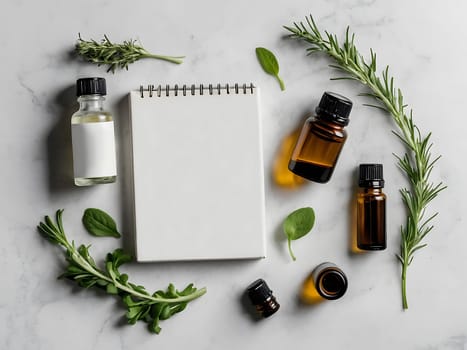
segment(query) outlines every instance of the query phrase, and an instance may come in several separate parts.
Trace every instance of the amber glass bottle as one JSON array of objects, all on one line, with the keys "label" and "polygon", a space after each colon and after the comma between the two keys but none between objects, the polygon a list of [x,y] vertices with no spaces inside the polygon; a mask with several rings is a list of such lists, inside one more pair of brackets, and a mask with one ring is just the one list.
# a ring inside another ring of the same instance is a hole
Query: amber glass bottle
[{"label": "amber glass bottle", "polygon": [[290,171],[309,180],[321,183],[328,182],[332,175],[337,161],[347,136],[347,134],[344,128],[349,123],[349,116],[352,106],[352,102],[348,99],[338,94],[330,92],[325,92],[316,110],[317,115],[306,120],[296,144],[288,166]]},{"label": "amber glass bottle", "polygon": [[311,273],[302,286],[301,295],[302,301],[308,304],[315,304],[325,300],[334,300],[338,299],[344,295],[347,289],[348,284],[347,277],[341,269],[333,263],[329,262],[325,262],[317,266]]},{"label": "amber glass bottle", "polygon": [[258,279],[251,283],[247,288],[247,294],[250,300],[255,307],[259,315],[265,318],[270,316],[279,310],[280,306],[266,282],[262,279]]},{"label": "amber glass bottle", "polygon": [[364,250],[384,250],[386,247],[386,195],[381,191],[384,186],[383,171],[383,164],[360,164],[359,173],[359,184],[360,190],[357,196],[357,248]]}]

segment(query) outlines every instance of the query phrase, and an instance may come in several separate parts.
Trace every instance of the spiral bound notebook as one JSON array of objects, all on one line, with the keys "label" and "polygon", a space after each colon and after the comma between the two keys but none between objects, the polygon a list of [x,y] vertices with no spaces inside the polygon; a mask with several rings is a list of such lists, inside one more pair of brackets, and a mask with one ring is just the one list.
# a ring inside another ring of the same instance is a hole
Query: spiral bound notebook
[{"label": "spiral bound notebook", "polygon": [[130,109],[131,115],[136,255],[137,261],[157,261],[265,258],[264,181],[259,100],[259,89],[252,85],[218,85],[151,86],[130,92]]}]

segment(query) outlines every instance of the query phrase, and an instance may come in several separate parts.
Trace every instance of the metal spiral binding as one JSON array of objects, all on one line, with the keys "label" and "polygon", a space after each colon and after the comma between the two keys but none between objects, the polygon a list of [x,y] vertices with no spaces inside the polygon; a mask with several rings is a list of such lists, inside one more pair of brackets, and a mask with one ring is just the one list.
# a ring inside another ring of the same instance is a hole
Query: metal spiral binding
[{"label": "metal spiral binding", "polygon": [[255,87],[253,83],[240,85],[237,83],[233,85],[226,84],[223,86],[219,83],[214,86],[210,84],[206,87],[201,83],[198,87],[194,84],[189,86],[185,84],[180,87],[177,83],[172,87],[166,84],[163,88],[161,84],[156,87],[153,85],[148,85],[146,90],[142,84],[139,89],[141,98],[145,98],[145,92],[148,92],[148,95],[151,99],[155,94],[158,98],[164,96],[169,97],[172,92],[174,96],[182,95],[187,97],[187,94],[196,95],[196,94],[203,95],[206,93],[210,95],[217,93],[217,95],[221,95],[224,91],[228,94],[234,93],[235,94],[253,94]]}]

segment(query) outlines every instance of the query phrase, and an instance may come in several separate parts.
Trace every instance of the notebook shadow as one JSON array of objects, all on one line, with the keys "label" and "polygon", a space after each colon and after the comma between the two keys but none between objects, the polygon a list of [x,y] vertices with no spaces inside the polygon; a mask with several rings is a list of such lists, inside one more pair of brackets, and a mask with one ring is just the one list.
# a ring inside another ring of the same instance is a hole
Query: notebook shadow
[{"label": "notebook shadow", "polygon": [[122,238],[122,244],[124,249],[129,252],[135,253],[135,225],[133,185],[131,143],[131,131],[129,105],[129,97],[125,94],[117,103],[117,112],[118,118],[115,119],[117,135],[117,140],[118,168],[121,202],[121,228],[123,233]]}]

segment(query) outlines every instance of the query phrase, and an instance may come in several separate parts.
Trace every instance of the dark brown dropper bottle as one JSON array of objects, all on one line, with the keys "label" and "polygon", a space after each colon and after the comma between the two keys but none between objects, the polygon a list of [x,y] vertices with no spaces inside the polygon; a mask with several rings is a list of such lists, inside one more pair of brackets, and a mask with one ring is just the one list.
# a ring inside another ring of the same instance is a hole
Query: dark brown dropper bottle
[{"label": "dark brown dropper bottle", "polygon": [[347,134],[344,128],[349,122],[349,116],[352,106],[352,102],[345,97],[335,93],[329,92],[325,92],[322,97],[318,107],[316,109],[316,116],[308,118],[305,122],[293,152],[288,166],[290,171],[309,180],[321,183],[328,182],[331,177],[343,146],[347,138]]},{"label": "dark brown dropper bottle", "polygon": [[360,164],[359,171],[359,184],[360,190],[357,196],[357,248],[364,250],[384,250],[386,247],[386,195],[381,191],[384,186],[383,171],[383,164]]},{"label": "dark brown dropper bottle", "polygon": [[272,290],[268,286],[266,282],[262,279],[258,279],[247,287],[247,294],[251,302],[256,308],[259,315],[265,318],[270,316],[279,310],[280,306],[273,294]]}]

